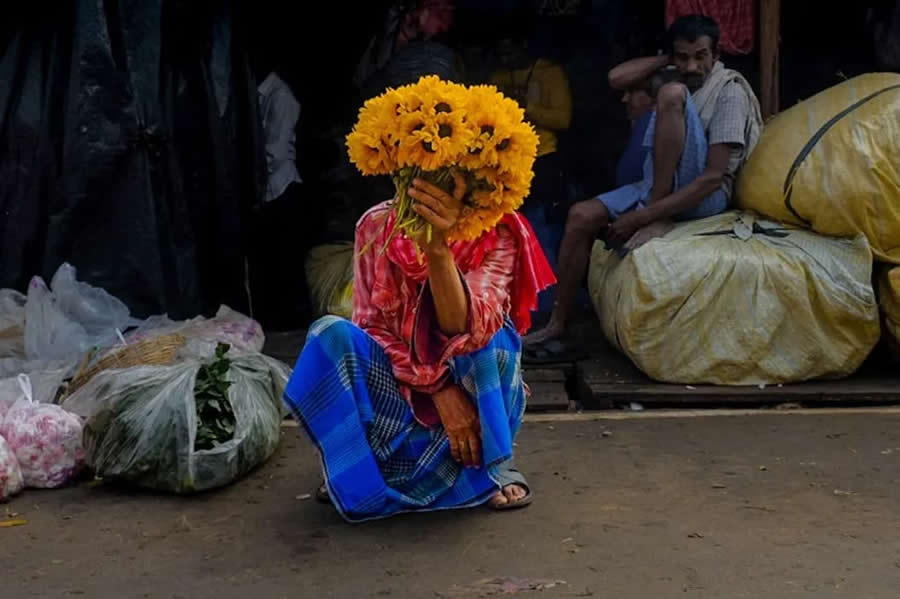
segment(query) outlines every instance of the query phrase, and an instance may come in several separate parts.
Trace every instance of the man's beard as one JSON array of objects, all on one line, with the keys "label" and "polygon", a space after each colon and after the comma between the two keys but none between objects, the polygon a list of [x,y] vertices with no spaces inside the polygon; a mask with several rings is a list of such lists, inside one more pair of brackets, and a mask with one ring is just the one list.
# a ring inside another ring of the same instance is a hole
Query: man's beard
[{"label": "man's beard", "polygon": [[691,92],[695,92],[700,89],[703,85],[705,81],[705,77],[700,74],[694,74],[690,75],[684,75],[682,78],[683,82],[688,88]]}]

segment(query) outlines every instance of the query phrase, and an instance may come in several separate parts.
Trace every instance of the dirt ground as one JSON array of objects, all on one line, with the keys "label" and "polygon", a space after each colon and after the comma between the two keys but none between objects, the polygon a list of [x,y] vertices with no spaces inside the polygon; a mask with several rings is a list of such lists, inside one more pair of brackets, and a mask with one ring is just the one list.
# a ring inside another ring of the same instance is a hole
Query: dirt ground
[{"label": "dirt ground", "polygon": [[519,465],[528,474],[537,498],[533,506],[521,512],[493,513],[486,509],[407,516],[361,525],[346,525],[331,509],[307,498],[319,480],[316,458],[295,428],[286,428],[279,454],[250,477],[224,490],[186,499],[133,493],[85,484],[57,491],[29,491],[0,509],[0,520],[13,514],[28,523],[0,530],[1,598],[87,598],[255,599],[313,597],[704,597],[840,597],[874,599],[900,596],[900,412],[866,414],[778,414],[736,417],[648,418],[602,421],[527,422],[518,441]]}]

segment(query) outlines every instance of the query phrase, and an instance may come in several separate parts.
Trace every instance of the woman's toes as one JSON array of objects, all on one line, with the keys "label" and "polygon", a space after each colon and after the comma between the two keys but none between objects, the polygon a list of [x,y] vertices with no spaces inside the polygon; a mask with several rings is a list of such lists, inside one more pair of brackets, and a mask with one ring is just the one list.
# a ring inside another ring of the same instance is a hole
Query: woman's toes
[{"label": "woman's toes", "polygon": [[516,484],[508,485],[502,490],[505,496],[506,502],[512,503],[519,500],[525,496],[526,492],[521,486]]},{"label": "woman's toes", "polygon": [[511,500],[509,500],[504,492],[497,492],[490,500],[490,504],[495,507],[500,506],[507,504]]}]

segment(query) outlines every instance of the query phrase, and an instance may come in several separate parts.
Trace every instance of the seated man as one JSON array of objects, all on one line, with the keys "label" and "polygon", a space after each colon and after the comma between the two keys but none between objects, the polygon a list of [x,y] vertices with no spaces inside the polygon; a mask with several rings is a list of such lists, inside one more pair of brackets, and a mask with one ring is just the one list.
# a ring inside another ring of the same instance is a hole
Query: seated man
[{"label": "seated man", "polygon": [[610,85],[617,89],[628,89],[658,70],[672,64],[680,74],[680,82],[668,83],[661,88],[656,99],[656,108],[647,132],[645,143],[652,146],[641,181],[574,205],[569,213],[559,255],[559,285],[550,321],[545,328],[524,338],[525,346],[533,348],[564,333],[572,303],[586,270],[594,240],[605,232],[609,246],[629,251],[670,230],[672,220],[704,218],[725,211],[730,205],[735,175],[759,139],[762,123],[758,100],[749,84],[739,73],[725,68],[718,60],[719,26],[707,17],[692,15],[675,20],[668,32],[668,55],[631,60],[616,67],[609,74]]}]

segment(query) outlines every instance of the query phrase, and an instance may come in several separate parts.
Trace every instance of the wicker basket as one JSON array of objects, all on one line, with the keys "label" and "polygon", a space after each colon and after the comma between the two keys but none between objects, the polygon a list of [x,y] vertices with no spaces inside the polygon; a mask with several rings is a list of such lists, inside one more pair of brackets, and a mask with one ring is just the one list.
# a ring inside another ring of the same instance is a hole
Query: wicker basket
[{"label": "wicker basket", "polygon": [[129,368],[139,366],[167,365],[173,362],[177,352],[185,343],[185,337],[179,334],[168,334],[144,339],[132,344],[113,351],[96,362],[90,365],[93,355],[88,355],[69,384],[66,393],[70,395],[85,385],[97,374],[105,370]]}]

